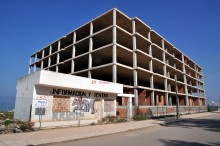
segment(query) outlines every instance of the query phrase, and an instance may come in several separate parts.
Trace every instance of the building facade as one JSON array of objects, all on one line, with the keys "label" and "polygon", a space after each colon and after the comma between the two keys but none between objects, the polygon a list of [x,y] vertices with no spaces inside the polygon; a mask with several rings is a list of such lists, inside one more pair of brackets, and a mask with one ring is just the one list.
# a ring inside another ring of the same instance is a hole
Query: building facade
[{"label": "building facade", "polygon": [[[206,102],[204,86],[204,81],[201,67],[146,24],[136,17],[130,18],[116,9],[112,9],[55,41],[42,49],[31,55],[29,67],[29,75],[40,70],[44,70],[92,79],[100,80],[113,83],[118,83],[123,85],[123,94],[134,95],[131,102],[134,107],[143,113],[147,113],[148,107],[165,106],[170,108],[178,103],[181,107],[194,107],[205,106]],[[129,102],[128,97],[116,96],[117,115],[126,115],[126,111],[123,110],[123,106],[127,106]]]},{"label": "building facade", "polygon": [[53,127],[66,125],[73,126],[71,125],[87,124],[96,123],[103,118],[107,116],[116,116],[116,98],[119,93],[123,93],[123,85],[99,80],[92,79],[54,72],[42,70],[21,78],[17,82],[17,87],[15,111],[14,118],[24,121],[30,121],[35,123],[35,127]]}]

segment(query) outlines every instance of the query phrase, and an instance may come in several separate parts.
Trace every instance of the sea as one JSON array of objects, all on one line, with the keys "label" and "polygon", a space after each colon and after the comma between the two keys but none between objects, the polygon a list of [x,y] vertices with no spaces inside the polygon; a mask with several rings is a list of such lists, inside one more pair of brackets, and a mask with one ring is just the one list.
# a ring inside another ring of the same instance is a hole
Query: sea
[{"label": "sea", "polygon": [[15,106],[15,97],[11,96],[0,96],[0,109],[1,113],[3,111],[13,111]]}]

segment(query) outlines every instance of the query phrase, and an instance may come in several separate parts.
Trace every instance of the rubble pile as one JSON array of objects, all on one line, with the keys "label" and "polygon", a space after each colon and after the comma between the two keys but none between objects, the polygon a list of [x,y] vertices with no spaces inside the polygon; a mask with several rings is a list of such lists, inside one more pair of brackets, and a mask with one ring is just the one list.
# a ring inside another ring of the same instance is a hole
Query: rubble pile
[{"label": "rubble pile", "polygon": [[10,117],[7,116],[8,113],[0,113],[0,134],[16,133],[26,132],[33,131],[34,131],[34,127],[33,129],[34,124],[30,122],[23,122],[18,120],[14,120]]}]

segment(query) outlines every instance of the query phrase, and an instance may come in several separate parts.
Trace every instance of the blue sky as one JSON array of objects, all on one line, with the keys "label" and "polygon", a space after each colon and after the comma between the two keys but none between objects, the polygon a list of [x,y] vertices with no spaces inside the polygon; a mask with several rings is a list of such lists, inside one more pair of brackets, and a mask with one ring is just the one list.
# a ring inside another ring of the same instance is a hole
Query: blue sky
[{"label": "blue sky", "polygon": [[[156,0],[152,1],[146,0],[67,0],[39,0],[35,1],[29,0],[1,0],[0,3],[0,86],[0,97],[5,96],[9,99],[14,99],[16,91],[16,80],[20,77],[27,75],[29,59],[30,55],[78,27],[105,12],[115,7],[130,17],[138,17],[146,23],[192,59],[203,68],[203,72],[205,80],[205,84],[206,94],[208,102],[212,100],[218,101],[220,94],[220,7],[220,0],[214,0]],[[2,99],[0,103],[4,101]]]}]

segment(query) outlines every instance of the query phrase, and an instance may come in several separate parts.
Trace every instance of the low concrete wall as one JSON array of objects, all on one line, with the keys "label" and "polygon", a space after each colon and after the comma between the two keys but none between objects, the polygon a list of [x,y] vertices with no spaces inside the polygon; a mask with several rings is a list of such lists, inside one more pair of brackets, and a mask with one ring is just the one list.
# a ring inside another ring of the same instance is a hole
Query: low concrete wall
[{"label": "low concrete wall", "polygon": [[[75,126],[84,125],[88,125],[93,124],[98,122],[98,120],[80,120],[80,123],[78,120],[75,120],[71,121],[64,121],[48,122],[43,122],[41,123],[41,127],[42,129],[53,128],[62,127]],[[40,122],[38,122],[34,124],[34,128],[40,128]]]},{"label": "low concrete wall", "polygon": [[[136,106],[138,107],[133,106],[133,115],[137,114],[144,115],[148,115],[150,117],[165,116],[172,115],[176,115],[176,106]],[[207,106],[179,106],[179,113],[180,115],[183,114],[198,113],[203,112],[207,112]],[[128,107],[126,106],[117,106],[117,116],[122,117],[127,117],[127,113]]]}]

